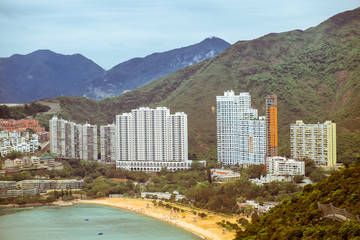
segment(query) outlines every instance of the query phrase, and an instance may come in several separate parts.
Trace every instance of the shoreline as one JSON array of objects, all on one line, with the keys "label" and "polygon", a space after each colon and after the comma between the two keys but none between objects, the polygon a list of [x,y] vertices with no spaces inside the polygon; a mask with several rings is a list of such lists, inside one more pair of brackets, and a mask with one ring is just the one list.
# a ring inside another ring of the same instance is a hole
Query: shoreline
[{"label": "shoreline", "polygon": [[73,201],[74,203],[87,204],[95,204],[114,207],[140,214],[151,217],[184,229],[204,239],[223,240],[227,240],[234,239],[236,232],[227,230],[223,233],[223,228],[215,223],[223,220],[235,223],[237,219],[217,215],[210,213],[203,219],[197,216],[196,217],[196,223],[194,220],[194,216],[190,208],[181,206],[180,208],[188,210],[186,213],[177,213],[169,209],[163,207],[153,206],[152,200],[144,199],[116,198],[101,198],[101,199]]},{"label": "shoreline", "polygon": [[56,201],[49,203],[36,203],[18,204],[14,204],[0,205],[0,208],[17,208],[28,207],[45,206],[71,206],[78,202],[77,200],[72,200],[74,201]]}]

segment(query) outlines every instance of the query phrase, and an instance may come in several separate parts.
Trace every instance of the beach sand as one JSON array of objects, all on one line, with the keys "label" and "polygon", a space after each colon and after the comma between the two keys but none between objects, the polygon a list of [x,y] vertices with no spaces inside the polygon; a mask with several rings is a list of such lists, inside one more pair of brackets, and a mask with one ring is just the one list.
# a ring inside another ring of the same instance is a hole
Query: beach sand
[{"label": "beach sand", "polygon": [[199,235],[206,239],[223,240],[227,240],[234,239],[235,235],[235,231],[226,230],[223,234],[223,228],[215,223],[223,220],[235,223],[238,217],[226,217],[218,215],[201,210],[196,212],[204,212],[209,215],[203,219],[196,215],[196,222],[194,222],[194,215],[191,211],[192,209],[174,204],[175,203],[169,203],[173,206],[177,206],[181,209],[188,210],[183,218],[183,213],[176,212],[164,207],[158,207],[153,205],[152,200],[142,199],[120,198],[100,198],[102,199],[88,200],[81,200],[77,202],[80,203],[98,204],[116,207],[152,217],[170,223]]}]

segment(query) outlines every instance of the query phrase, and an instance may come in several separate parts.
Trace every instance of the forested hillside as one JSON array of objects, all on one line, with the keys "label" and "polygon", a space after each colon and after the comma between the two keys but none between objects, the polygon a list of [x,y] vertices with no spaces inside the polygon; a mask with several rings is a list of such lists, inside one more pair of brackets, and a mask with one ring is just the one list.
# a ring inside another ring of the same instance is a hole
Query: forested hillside
[{"label": "forested hillside", "polygon": [[338,208],[345,208],[352,215],[360,215],[360,157],[356,162],[349,167],[334,173],[329,177],[315,185],[306,185],[301,193],[289,199],[285,200],[260,218],[254,221],[244,230],[237,233],[236,239],[262,239],[266,240],[273,239],[359,239],[360,233],[360,223],[355,220],[344,222],[336,221],[322,217],[322,211],[318,208],[318,203],[325,204],[331,204]]},{"label": "forested hillside", "polygon": [[180,111],[188,114],[189,135],[189,152],[192,159],[216,159],[216,97],[231,89],[237,92],[251,92],[253,107],[259,108],[260,114],[264,114],[264,97],[269,94],[278,94],[278,109],[280,154],[289,156],[289,125],[300,119],[307,123],[315,123],[331,120],[337,123],[337,138],[338,160],[343,161],[354,161],[360,150],[360,8],[354,10],[339,14],[312,28],[302,31],[298,30],[281,33],[273,33],[251,41],[239,41],[214,58],[202,62],[180,70],[166,77],[157,80],[143,87],[114,98],[108,98],[98,102],[81,98],[59,98],[62,107],[61,114],[67,119],[83,122],[86,118],[90,123],[103,124],[114,122],[116,114],[130,111],[135,108],[143,106],[155,107],[160,106],[166,106],[173,112]]}]

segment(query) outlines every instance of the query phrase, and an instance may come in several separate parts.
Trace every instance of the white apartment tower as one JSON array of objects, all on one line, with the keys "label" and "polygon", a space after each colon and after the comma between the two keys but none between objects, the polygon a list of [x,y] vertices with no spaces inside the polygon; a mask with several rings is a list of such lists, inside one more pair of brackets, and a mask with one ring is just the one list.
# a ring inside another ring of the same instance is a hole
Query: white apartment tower
[{"label": "white apartment tower", "polygon": [[[125,113],[116,116],[116,142],[117,166],[124,168],[129,167],[129,161],[133,161],[134,164],[146,170],[145,166],[164,167],[177,167],[179,162],[188,162],[188,156],[187,123],[187,115],[181,111],[174,114],[170,114],[170,110],[164,107],[159,107],[155,109],[151,109],[146,107],[141,108],[132,110],[131,113]],[[175,162],[172,164],[166,164],[170,162]],[[185,167],[185,165],[180,166]]]},{"label": "white apartment tower", "polygon": [[83,137],[82,145],[83,159],[87,161],[97,161],[98,159],[98,151],[97,132],[97,126],[86,123],[86,124],[82,126],[82,139]]},{"label": "white apartment tower", "polygon": [[217,96],[217,141],[218,161],[226,165],[233,165],[238,164],[244,167],[255,164],[264,164],[264,161],[266,153],[266,124],[265,117],[258,118],[258,110],[251,108],[251,98],[250,94],[245,92],[235,95],[233,91],[228,91],[224,92],[224,96]]},{"label": "white apartment tower", "polygon": [[116,161],[116,147],[115,124],[109,124],[105,126],[100,126],[100,134],[101,154],[101,161],[104,163],[115,163]]},{"label": "white apartment tower", "polygon": [[68,123],[65,120],[57,118],[57,116],[55,116],[49,121],[50,139],[50,151],[55,154],[59,157],[64,158],[68,157],[66,155],[68,151],[67,150],[71,144],[66,136],[66,130],[65,123]]},{"label": "white apartment tower", "polygon": [[83,159],[88,161],[92,161],[97,160],[97,127],[87,124],[86,125],[76,124],[72,122],[60,119],[56,116],[49,120],[50,138],[50,151],[58,157],[63,158],[72,158]]},{"label": "white apartment tower", "polygon": [[291,156],[296,159],[307,158],[313,159],[317,165],[320,165],[330,167],[335,167],[337,161],[336,158],[336,124],[331,122],[332,121],[327,121],[322,124],[305,124],[302,120],[298,120],[295,124],[290,124],[290,138]]},{"label": "white apartment tower", "polygon": [[159,107],[155,109],[143,108],[132,110],[131,113],[125,113],[116,116],[117,160],[124,160],[147,161],[184,161],[188,159],[187,138],[187,115],[184,113],[180,113],[170,114],[170,110],[164,107]]},{"label": "white apartment tower", "polygon": [[73,158],[82,159],[83,159],[83,146],[82,141],[83,143],[83,136],[82,125],[80,124],[76,124],[74,128],[74,147]]}]

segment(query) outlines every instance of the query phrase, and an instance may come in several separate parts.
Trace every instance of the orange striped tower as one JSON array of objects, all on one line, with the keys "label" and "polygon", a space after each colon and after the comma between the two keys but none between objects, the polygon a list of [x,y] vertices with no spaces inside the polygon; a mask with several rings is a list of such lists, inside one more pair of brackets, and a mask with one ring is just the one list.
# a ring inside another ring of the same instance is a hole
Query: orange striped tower
[{"label": "orange striped tower", "polygon": [[279,156],[278,155],[278,134],[277,113],[277,96],[275,95],[270,95],[266,97],[266,126],[267,148],[267,157]]}]

